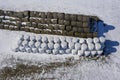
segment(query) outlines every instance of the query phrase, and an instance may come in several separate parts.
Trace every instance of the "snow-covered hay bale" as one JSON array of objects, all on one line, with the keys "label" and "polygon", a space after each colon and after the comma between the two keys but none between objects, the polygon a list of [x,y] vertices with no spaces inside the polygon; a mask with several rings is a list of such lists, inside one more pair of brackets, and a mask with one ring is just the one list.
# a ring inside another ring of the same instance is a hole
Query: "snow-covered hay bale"
[{"label": "snow-covered hay bale", "polygon": [[54,49],[53,51],[52,49],[52,51],[54,55],[59,54],[59,50]]},{"label": "snow-covered hay bale", "polygon": [[33,48],[31,47],[35,47],[35,42],[34,41],[31,41],[28,43],[29,47]]},{"label": "snow-covered hay bale", "polygon": [[54,37],[54,42],[56,43],[60,43],[60,41],[59,37]]},{"label": "snow-covered hay bale", "polygon": [[22,46],[26,47],[27,45],[28,47],[28,41],[24,40],[22,43]]},{"label": "snow-covered hay bale", "polygon": [[102,48],[100,43],[95,43],[95,49],[97,50],[101,50],[101,48]]},{"label": "snow-covered hay bale", "polygon": [[87,38],[86,41],[88,43],[92,43],[93,42],[92,38]]},{"label": "snow-covered hay bale", "polygon": [[72,54],[75,55],[77,54],[78,50],[74,49],[72,49]]},{"label": "snow-covered hay bale", "polygon": [[100,43],[104,43],[105,41],[105,37],[101,36],[100,39],[99,37]]},{"label": "snow-covered hay bale", "polygon": [[35,42],[35,46],[36,48],[40,48],[41,46],[41,42],[37,42],[39,41]]},{"label": "snow-covered hay bale", "polygon": [[85,56],[89,56],[90,55],[90,51],[85,51],[84,54]]},{"label": "snow-covered hay bale", "polygon": [[55,50],[59,50],[60,48],[60,44],[59,43],[55,43],[54,46],[54,47]]},{"label": "snow-covered hay bale", "polygon": [[85,39],[81,38],[79,39],[79,43],[83,44],[84,42],[85,44]]},{"label": "snow-covered hay bale", "polygon": [[24,38],[24,40],[29,41],[30,41],[30,36],[29,35],[25,35]]},{"label": "snow-covered hay bale", "polygon": [[52,52],[52,50],[46,50],[47,55],[48,54],[51,54]]},{"label": "snow-covered hay bale", "polygon": [[65,54],[65,51],[63,50],[59,50],[59,54]]},{"label": "snow-covered hay bale", "polygon": [[42,42],[41,41],[42,37],[40,36],[36,36],[36,41]]},{"label": "snow-covered hay bale", "polygon": [[84,52],[83,50],[78,50],[78,56],[83,56]]},{"label": "snow-covered hay bale", "polygon": [[30,36],[30,40],[36,42],[36,36]]},{"label": "snow-covered hay bale", "polygon": [[75,47],[75,43],[71,42],[68,44],[68,45],[70,49],[74,49]]},{"label": "snow-covered hay bale", "polygon": [[48,37],[48,42],[51,43],[49,42],[54,42],[54,37]]},{"label": "snow-covered hay bale", "polygon": [[88,47],[86,44],[82,44],[81,46],[81,50],[85,51],[86,49],[87,51]]},{"label": "snow-covered hay bale", "polygon": [[27,53],[33,52],[32,51],[32,49],[30,47],[26,47],[25,49]]},{"label": "snow-covered hay bale", "polygon": [[61,42],[65,42],[66,40],[66,38],[62,36],[61,35],[60,40]]},{"label": "snow-covered hay bale", "polygon": [[38,53],[38,49],[36,48],[32,48],[32,52],[34,53]]},{"label": "snow-covered hay bale", "polygon": [[66,54],[70,54],[71,53],[71,49],[66,49],[65,52]]},{"label": "snow-covered hay bale", "polygon": [[73,37],[72,42],[77,43],[79,42],[79,39],[78,38],[74,38]]},{"label": "snow-covered hay bale", "polygon": [[95,37],[94,39],[93,37],[93,42],[95,43],[99,43],[99,38]]},{"label": "snow-covered hay bale", "polygon": [[63,41],[62,43],[61,41],[61,48],[65,50],[66,48],[67,50],[68,46],[67,42]]},{"label": "snow-covered hay bale", "polygon": [[48,41],[48,39],[45,35],[43,38],[42,36],[42,41],[43,43],[47,43]]},{"label": "snow-covered hay bale", "polygon": [[95,56],[97,53],[97,51],[91,51],[91,56]]},{"label": "snow-covered hay bale", "polygon": [[48,47],[47,43],[42,43],[41,46],[41,48],[46,50]]},{"label": "snow-covered hay bale", "polygon": [[49,42],[48,44],[48,48],[51,50],[54,49],[54,43],[53,42]]},{"label": "snow-covered hay bale", "polygon": [[94,45],[93,43],[89,43],[88,45],[88,49],[91,50],[93,50],[95,46]]},{"label": "snow-covered hay bale", "polygon": [[79,43],[75,43],[75,49],[78,50],[81,48],[81,44]]},{"label": "snow-covered hay bale", "polygon": [[38,48],[39,53],[45,53],[45,50],[41,48]]},{"label": "snow-covered hay bale", "polygon": [[97,51],[98,56],[99,55],[102,55],[103,51],[104,50],[101,50]]}]

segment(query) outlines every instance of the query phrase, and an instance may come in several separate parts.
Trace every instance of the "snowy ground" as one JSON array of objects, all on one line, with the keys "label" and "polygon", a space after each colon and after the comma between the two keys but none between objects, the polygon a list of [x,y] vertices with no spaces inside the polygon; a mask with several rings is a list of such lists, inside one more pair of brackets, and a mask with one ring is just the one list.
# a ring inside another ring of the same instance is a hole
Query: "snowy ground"
[{"label": "snowy ground", "polygon": [[[119,6],[120,0],[99,0],[101,1],[95,0],[89,0],[91,1],[85,0],[51,0],[28,0],[26,3],[26,0],[9,0],[3,1],[5,0],[0,0],[0,9],[11,10],[15,10],[19,11],[26,10],[47,11],[63,12],[70,13],[76,13],[90,15],[96,15],[107,24],[109,25],[105,27],[105,33],[107,40],[108,38],[107,44],[109,49],[110,48],[112,53],[109,55],[110,57],[105,64],[98,61],[83,61],[79,63],[79,62],[75,65],[71,67],[62,67],[58,68],[53,72],[45,74],[44,73],[44,77],[46,76],[52,77],[50,76],[57,78],[55,79],[70,80],[114,80],[119,80],[120,78],[120,45],[119,47],[120,40],[119,33],[120,27],[119,29],[120,24],[119,20],[120,18],[120,14],[119,16],[120,10],[120,4]],[[19,59],[26,60],[22,62],[24,63],[26,61],[30,61],[33,63],[31,64],[36,64],[39,62],[47,63],[48,62],[54,62],[65,61],[66,57],[71,57],[71,55],[67,56],[68,55],[54,55],[56,56],[50,55],[40,55],[36,54],[20,53],[15,53],[10,50],[11,46],[14,45],[14,41],[16,40],[16,37],[25,32],[14,32],[2,30],[0,30],[0,68],[7,66],[11,66],[15,65],[11,63],[10,60],[12,57],[16,59],[15,60]],[[41,77],[41,75],[39,74],[34,74],[34,77],[36,77],[36,79]],[[79,59],[77,58],[79,57],[75,56],[76,59]]]}]

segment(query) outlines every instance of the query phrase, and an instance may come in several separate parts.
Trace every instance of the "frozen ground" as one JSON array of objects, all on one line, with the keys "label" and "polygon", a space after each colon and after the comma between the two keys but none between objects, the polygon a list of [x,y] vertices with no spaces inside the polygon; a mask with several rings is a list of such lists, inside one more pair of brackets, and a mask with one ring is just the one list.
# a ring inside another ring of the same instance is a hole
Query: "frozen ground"
[{"label": "frozen ground", "polygon": [[[120,4],[119,6],[120,0],[89,0],[91,1],[85,0],[51,0],[27,0],[29,1],[23,0],[0,0],[0,9],[11,10],[15,10],[19,11],[26,10],[47,11],[63,12],[70,13],[76,13],[90,15],[96,15],[107,24],[109,25],[105,26],[105,32],[104,30],[107,40],[108,38],[106,45],[107,43],[107,47],[109,50],[109,52],[113,52],[109,55],[109,58],[106,63],[102,63],[98,61],[83,61],[79,63],[79,62],[75,65],[71,67],[62,67],[58,68],[53,72],[45,74],[44,73],[44,78],[46,75],[51,78],[51,76],[56,78],[57,79],[68,80],[72,79],[73,80],[119,80],[120,78],[120,47],[119,42],[120,44],[120,39],[119,35],[120,33],[119,29],[120,31],[119,25],[120,27],[120,14],[119,16],[120,10]],[[65,61],[65,58],[69,56],[65,55],[59,56],[45,55],[30,54],[24,53],[13,53],[10,49],[13,44],[14,46],[14,41],[16,41],[16,35],[17,37],[20,33],[21,34],[25,32],[16,32],[6,31],[0,30],[0,68],[7,66],[13,66],[15,65],[10,62],[11,57],[15,58],[15,60],[19,59],[26,60],[22,62],[25,63],[25,61],[30,61],[34,64],[36,64],[39,62],[47,63],[48,62],[54,62]],[[41,74],[34,74],[34,77],[36,77],[36,79],[41,77]],[[77,59],[77,56],[74,57]]]}]

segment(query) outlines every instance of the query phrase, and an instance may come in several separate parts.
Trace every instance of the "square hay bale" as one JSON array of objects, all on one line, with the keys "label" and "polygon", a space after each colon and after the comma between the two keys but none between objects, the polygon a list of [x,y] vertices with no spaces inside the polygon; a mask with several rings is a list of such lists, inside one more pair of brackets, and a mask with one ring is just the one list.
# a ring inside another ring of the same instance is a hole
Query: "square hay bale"
[{"label": "square hay bale", "polygon": [[76,26],[77,24],[77,22],[75,21],[71,21],[71,26]]},{"label": "square hay bale", "polygon": [[47,17],[48,19],[52,19],[53,17],[53,16],[52,12],[47,12]]},{"label": "square hay bale", "polygon": [[4,15],[9,16],[13,16],[14,15],[14,11],[4,11]]},{"label": "square hay bale", "polygon": [[9,30],[14,30],[14,26],[13,25],[9,25]]},{"label": "square hay bale", "polygon": [[64,20],[64,24],[65,26],[69,26],[70,25],[70,21],[68,21]]},{"label": "square hay bale", "polygon": [[30,26],[28,27],[32,26],[31,22],[27,22],[26,25],[26,26]]},{"label": "square hay bale", "polygon": [[30,17],[40,17],[39,14],[39,12],[35,11],[30,11]]},{"label": "square hay bale", "polygon": [[97,32],[93,32],[93,37],[98,37],[98,33]]},{"label": "square hay bale", "polygon": [[0,16],[4,15],[4,11],[2,10],[0,10]]},{"label": "square hay bale", "polygon": [[73,31],[69,31],[68,33],[67,31],[67,36],[74,36],[74,32]]},{"label": "square hay bale", "polygon": [[51,24],[51,22],[52,24],[51,19],[46,19],[45,23],[46,21],[46,24]]},{"label": "square hay bale", "polygon": [[35,28],[34,30],[34,34],[35,33],[39,34],[40,32],[41,31],[37,28]]},{"label": "square hay bale", "polygon": [[81,35],[81,33],[76,32],[74,33],[75,37],[80,37]]},{"label": "square hay bale", "polygon": [[13,30],[19,31],[21,29],[17,26],[13,28],[15,29]]},{"label": "square hay bale", "polygon": [[4,29],[4,24],[0,24],[0,29]]},{"label": "square hay bale", "polygon": [[54,19],[58,19],[58,13],[57,12],[53,12],[52,14]]},{"label": "square hay bale", "polygon": [[59,25],[59,29],[61,30],[65,30],[65,25]]},{"label": "square hay bale", "polygon": [[34,34],[34,27],[30,27],[30,32],[33,32]]},{"label": "square hay bale", "polygon": [[81,37],[83,38],[87,38],[87,34],[85,33],[81,33]]},{"label": "square hay bale", "polygon": [[92,16],[89,18],[92,18],[97,21],[100,20],[97,16]]},{"label": "square hay bale", "polygon": [[80,27],[79,26],[78,31],[79,33],[83,33],[84,31],[84,29]]},{"label": "square hay bale", "polygon": [[30,32],[30,28],[27,26],[25,26],[24,29],[25,30],[23,31]]},{"label": "square hay bale", "polygon": [[30,11],[25,11],[23,12],[24,16],[25,17],[30,17]]},{"label": "square hay bale", "polygon": [[89,26],[88,22],[83,22],[83,27],[88,27]]},{"label": "square hay bale", "polygon": [[51,23],[53,24],[57,24],[58,23],[57,19],[51,19]]},{"label": "square hay bale", "polygon": [[71,21],[76,21],[77,19],[77,15],[75,14],[71,14]]},{"label": "square hay bale", "polygon": [[44,25],[40,23],[38,23],[38,28],[40,29],[44,29]]},{"label": "square hay bale", "polygon": [[76,22],[77,27],[82,27],[82,22],[78,21],[80,22]]},{"label": "square hay bale", "polygon": [[45,12],[40,12],[40,17],[43,18],[47,18],[47,13]]},{"label": "square hay bale", "polygon": [[88,16],[83,16],[83,22],[88,22],[90,17]]},{"label": "square hay bale", "polygon": [[93,38],[93,34],[91,33],[87,33],[87,38]]},{"label": "square hay bale", "polygon": [[9,29],[9,25],[4,25],[4,29]]},{"label": "square hay bale", "polygon": [[91,30],[87,27],[88,28],[82,28],[84,29],[84,33],[89,33],[90,31]]},{"label": "square hay bale", "polygon": [[38,26],[38,24],[34,22],[31,23],[32,27],[37,28]]},{"label": "square hay bale", "polygon": [[64,25],[64,20],[58,20],[58,24],[63,25]]},{"label": "square hay bale", "polygon": [[57,16],[58,14],[58,19],[61,20],[63,20],[65,18],[65,14],[63,13],[58,13]]},{"label": "square hay bale", "polygon": [[66,31],[71,31],[72,30],[72,26],[66,26]]},{"label": "square hay bale", "polygon": [[21,21],[24,22],[28,22],[29,21],[28,18],[21,18]]},{"label": "square hay bale", "polygon": [[83,17],[83,15],[77,15],[77,21],[82,21]]},{"label": "square hay bale", "polygon": [[24,28],[26,27],[22,26],[20,28],[21,31],[24,31]]},{"label": "square hay bale", "polygon": [[74,27],[73,26],[72,31],[77,32],[78,30],[78,28],[77,27]]},{"label": "square hay bale", "polygon": [[67,35],[67,31],[63,30],[65,31],[62,31],[62,35],[65,36]]},{"label": "square hay bale", "polygon": [[40,23],[45,24],[46,22],[44,18],[43,17],[40,21]]},{"label": "square hay bale", "polygon": [[48,26],[48,30],[49,29],[53,30],[54,29],[53,24],[49,24]]},{"label": "square hay bale", "polygon": [[13,16],[16,17],[20,18],[24,18],[24,16],[23,12],[14,12]]},{"label": "square hay bale", "polygon": [[70,16],[72,15],[68,14],[65,14],[65,20],[66,20],[70,21],[71,20]]},{"label": "square hay bale", "polygon": [[54,26],[53,24],[53,29],[58,30],[59,30],[59,26],[60,25],[56,24]]}]

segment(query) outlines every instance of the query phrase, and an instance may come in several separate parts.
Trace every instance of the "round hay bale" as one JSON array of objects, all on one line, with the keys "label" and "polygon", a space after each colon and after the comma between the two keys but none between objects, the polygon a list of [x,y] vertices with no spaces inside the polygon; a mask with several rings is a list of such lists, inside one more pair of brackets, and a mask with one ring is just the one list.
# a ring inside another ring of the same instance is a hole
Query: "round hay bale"
[{"label": "round hay bale", "polygon": [[52,51],[54,55],[59,54],[59,50],[55,50],[57,49],[53,50]]},{"label": "round hay bale", "polygon": [[59,43],[55,43],[54,46],[54,47],[55,50],[59,50],[60,48],[60,44]]},{"label": "round hay bale", "polygon": [[54,49],[54,43],[53,42],[49,42],[48,44],[48,48],[51,50]]},{"label": "round hay bale", "polygon": [[88,45],[88,49],[91,50],[93,50],[95,46],[94,45],[93,43],[89,43]]},{"label": "round hay bale", "polygon": [[93,42],[92,38],[87,38],[86,40],[87,44],[92,43]]},{"label": "round hay bale", "polygon": [[61,43],[61,48],[64,50],[68,48],[68,46],[67,42],[63,41]]},{"label": "round hay bale", "polygon": [[94,56],[97,54],[97,51],[91,51],[91,55]]},{"label": "round hay bale", "polygon": [[59,50],[59,54],[65,54],[65,51],[63,50]]},{"label": "round hay bale", "polygon": [[72,54],[75,55],[78,53],[78,50],[74,49],[72,49]]},{"label": "round hay bale", "polygon": [[33,50],[29,47],[27,47],[25,48],[27,53],[31,53],[32,51]]},{"label": "round hay bale", "polygon": [[81,46],[81,50],[85,51],[86,49],[87,51],[88,47],[87,45],[83,43]]},{"label": "round hay bale", "polygon": [[99,55],[102,55],[103,51],[101,50],[97,51],[98,56]]},{"label": "round hay bale", "polygon": [[99,38],[95,37],[93,39],[94,44],[95,43],[99,43]]},{"label": "round hay bale", "polygon": [[45,36],[42,37],[42,42],[47,43],[48,42],[48,38]]},{"label": "round hay bale", "polygon": [[101,36],[100,39],[99,37],[100,43],[104,43],[105,41],[105,37]]},{"label": "round hay bale", "polygon": [[48,47],[47,43],[42,43],[41,46],[42,49],[46,50]]},{"label": "round hay bale", "polygon": [[38,49],[36,48],[32,48],[32,52],[34,53],[38,53]]},{"label": "round hay bale", "polygon": [[70,42],[69,44],[68,42],[68,45],[70,49],[74,49],[75,47],[75,43],[74,42]]},{"label": "round hay bale", "polygon": [[51,54],[52,52],[52,50],[46,50],[47,55],[48,54]]},{"label": "round hay bale", "polygon": [[35,44],[36,49],[37,48],[40,48],[41,46],[41,42],[38,42],[38,40]]},{"label": "round hay bale", "polygon": [[66,54],[70,54],[71,53],[71,49],[66,49],[65,52]]},{"label": "round hay bale", "polygon": [[82,50],[78,50],[78,56],[83,56],[84,55],[84,51]]},{"label": "round hay bale", "polygon": [[41,53],[45,53],[45,50],[41,48],[38,49],[39,53],[43,54]]},{"label": "round hay bale", "polygon": [[95,49],[97,50],[101,50],[102,47],[100,43],[95,43]]},{"label": "round hay bale", "polygon": [[75,43],[75,49],[77,50],[81,49],[81,44],[79,43]]},{"label": "round hay bale", "polygon": [[85,51],[84,54],[86,57],[89,56],[90,56],[90,51]]},{"label": "round hay bale", "polygon": [[80,38],[79,40],[79,44],[80,42],[81,44],[85,43],[85,39],[84,38]]},{"label": "round hay bale", "polygon": [[60,43],[60,41],[59,37],[54,37],[54,42],[56,43]]}]

